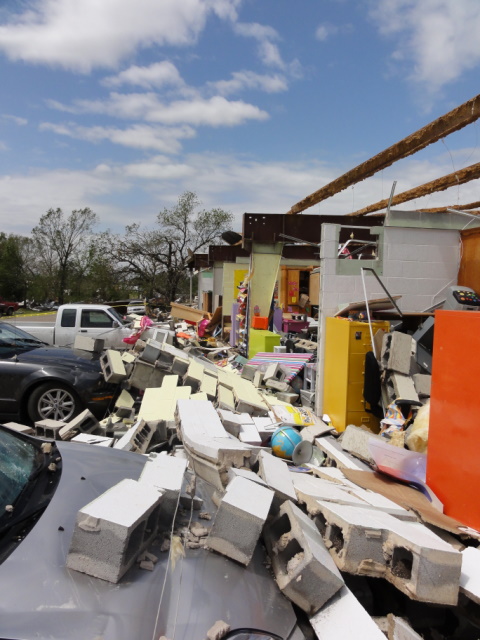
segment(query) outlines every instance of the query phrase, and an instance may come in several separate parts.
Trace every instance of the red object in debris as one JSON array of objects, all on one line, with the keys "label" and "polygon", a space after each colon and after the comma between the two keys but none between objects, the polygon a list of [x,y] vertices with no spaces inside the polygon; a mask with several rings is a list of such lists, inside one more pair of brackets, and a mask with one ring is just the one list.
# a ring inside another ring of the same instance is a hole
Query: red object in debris
[{"label": "red object in debris", "polygon": [[268,317],[257,316],[253,316],[252,321],[252,325],[251,325],[253,329],[268,330]]},{"label": "red object in debris", "polygon": [[210,321],[210,320],[205,318],[199,322],[198,325],[197,332],[199,337],[204,337],[206,328]]}]

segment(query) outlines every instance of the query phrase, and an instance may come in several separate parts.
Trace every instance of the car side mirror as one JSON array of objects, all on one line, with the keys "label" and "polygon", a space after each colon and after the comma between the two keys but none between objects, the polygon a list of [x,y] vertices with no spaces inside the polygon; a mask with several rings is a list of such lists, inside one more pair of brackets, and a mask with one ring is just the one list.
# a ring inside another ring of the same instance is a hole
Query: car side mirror
[{"label": "car side mirror", "polygon": [[119,322],[116,320],[114,320],[113,323],[113,327],[115,328],[119,328],[121,326]]}]

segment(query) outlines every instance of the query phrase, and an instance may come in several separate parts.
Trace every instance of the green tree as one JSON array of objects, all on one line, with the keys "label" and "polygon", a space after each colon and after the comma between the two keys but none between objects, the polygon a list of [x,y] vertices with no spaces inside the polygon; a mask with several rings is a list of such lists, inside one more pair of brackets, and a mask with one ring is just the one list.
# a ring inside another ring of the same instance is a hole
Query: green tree
[{"label": "green tree", "polygon": [[26,297],[27,281],[26,263],[24,259],[23,250],[24,246],[28,243],[28,239],[24,237],[15,235],[7,235],[1,231],[0,236],[0,295],[7,299],[16,300],[22,300]]},{"label": "green tree", "polygon": [[142,230],[139,224],[133,224],[126,227],[125,237],[117,236],[112,240],[110,256],[117,261],[119,271],[132,286],[141,289],[148,298],[159,294],[168,305],[175,299],[187,279],[186,272],[189,255],[215,243],[229,226],[234,217],[228,212],[217,207],[209,210],[199,209],[201,205],[195,193],[188,191],[179,197],[177,203],[171,208],[166,208],[157,215],[157,228]]},{"label": "green tree", "polygon": [[73,210],[69,216],[65,217],[61,209],[51,209],[41,217],[39,223],[32,231],[32,237],[41,265],[43,274],[47,276],[51,284],[52,291],[60,304],[63,304],[69,282],[69,276],[75,271],[81,269],[81,264],[89,245],[94,226],[98,221],[97,215],[88,208]]}]

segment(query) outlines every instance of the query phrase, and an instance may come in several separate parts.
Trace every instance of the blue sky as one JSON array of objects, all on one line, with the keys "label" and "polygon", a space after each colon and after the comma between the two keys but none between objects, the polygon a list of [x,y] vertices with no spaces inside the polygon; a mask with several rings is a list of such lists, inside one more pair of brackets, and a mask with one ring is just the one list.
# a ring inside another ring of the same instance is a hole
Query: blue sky
[{"label": "blue sky", "polygon": [[[292,205],[339,175],[480,92],[480,4],[479,0],[168,0],[4,0],[0,5],[0,230],[27,235],[46,209],[60,207],[67,213],[75,208],[91,207],[101,219],[98,228],[119,231],[134,220],[152,226],[157,212],[172,205],[184,190],[195,191],[205,208],[222,207],[233,213],[239,230],[243,212],[286,212]],[[313,208],[308,213],[344,214],[388,196],[394,179],[397,193],[480,161],[480,124],[476,123]],[[477,181],[401,206],[409,208],[470,203],[480,199]]]}]

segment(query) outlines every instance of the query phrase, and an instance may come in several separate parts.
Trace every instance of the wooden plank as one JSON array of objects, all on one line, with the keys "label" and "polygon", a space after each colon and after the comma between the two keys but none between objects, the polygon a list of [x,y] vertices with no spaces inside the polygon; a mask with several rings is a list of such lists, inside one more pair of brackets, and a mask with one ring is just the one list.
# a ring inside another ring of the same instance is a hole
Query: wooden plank
[{"label": "wooden plank", "polygon": [[[394,206],[433,193],[445,190],[452,186],[457,186],[478,178],[480,177],[480,162],[470,166],[419,186],[394,196],[392,200],[392,206]],[[366,215],[368,213],[382,209],[387,207],[389,199],[385,199],[363,208],[352,213],[346,214],[346,218]]]},{"label": "wooden plank", "polygon": [[296,214],[318,203],[371,176],[401,159],[409,156],[454,132],[476,121],[480,116],[480,94],[442,116],[366,161],[319,189],[291,207],[287,214]]},{"label": "wooden plank", "polygon": [[204,317],[210,318],[211,314],[205,311],[204,311],[184,305],[176,303],[171,303],[171,315],[176,318],[185,320],[186,321],[196,323],[200,322]]}]

